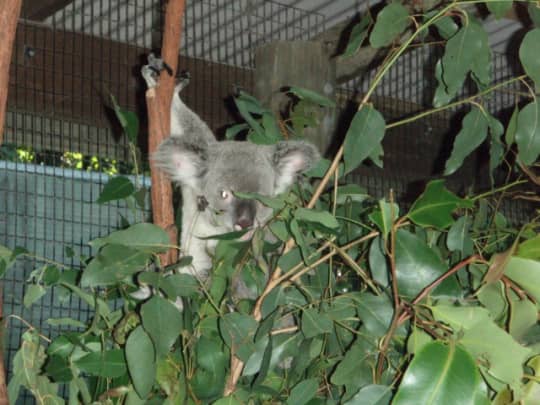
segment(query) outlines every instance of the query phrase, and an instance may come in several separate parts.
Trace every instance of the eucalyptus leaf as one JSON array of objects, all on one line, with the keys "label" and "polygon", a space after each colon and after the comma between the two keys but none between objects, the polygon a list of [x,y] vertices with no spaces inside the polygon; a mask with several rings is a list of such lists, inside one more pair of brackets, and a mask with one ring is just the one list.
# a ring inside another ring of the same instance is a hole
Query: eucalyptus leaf
[{"label": "eucalyptus leaf", "polygon": [[533,101],[522,108],[518,115],[515,136],[515,140],[518,146],[518,158],[526,165],[531,165],[537,160],[540,153],[540,103]]},{"label": "eucalyptus leaf", "polygon": [[483,111],[477,107],[473,107],[469,113],[464,118],[462,122],[462,128],[455,139],[451,155],[446,163],[444,174],[449,175],[453,173],[461,167],[465,158],[483,142],[487,136],[489,123]]},{"label": "eucalyptus leaf", "polygon": [[512,8],[513,2],[508,0],[504,1],[498,0],[489,0],[485,2],[485,3],[489,11],[494,14],[497,19],[503,18]]},{"label": "eucalyptus leaf", "polygon": [[111,179],[106,183],[97,201],[98,203],[102,204],[107,202],[126,198],[134,194],[135,188],[132,182],[127,178],[122,176],[118,176]]},{"label": "eucalyptus leaf", "polygon": [[141,312],[142,325],[154,343],[156,354],[159,357],[165,356],[169,351],[171,347],[178,338],[182,330],[183,325],[181,313],[175,305],[169,301],[158,296],[154,296],[147,302],[142,305]]},{"label": "eucalyptus leaf", "polygon": [[353,55],[357,52],[364,42],[368,35],[368,29],[372,22],[372,16],[368,13],[352,28],[350,36],[346,48],[342,55],[345,57],[349,57]]},{"label": "eucalyptus leaf", "polygon": [[75,365],[82,371],[91,375],[108,378],[114,378],[122,376],[127,372],[125,356],[122,350],[118,349],[112,349],[114,350],[99,351],[90,353],[75,361]]},{"label": "eucalyptus leaf", "polygon": [[307,403],[316,395],[318,388],[318,383],[317,379],[313,378],[302,381],[294,387],[291,391],[286,403],[289,405],[303,405]]},{"label": "eucalyptus leaf", "polygon": [[122,245],[148,253],[161,253],[167,251],[171,242],[167,233],[162,229],[154,224],[146,223],[140,223],[131,226],[126,229],[113,232],[105,237],[95,239],[88,243],[95,248],[100,248],[106,244],[111,244]]},{"label": "eucalyptus leaf", "polygon": [[84,270],[81,280],[81,286],[86,287],[106,286],[116,284],[120,281],[144,269],[152,256],[148,253],[121,245],[115,244],[108,244],[92,259]]},{"label": "eucalyptus leaf", "polygon": [[432,226],[440,229],[444,229],[450,226],[454,221],[451,214],[458,208],[468,208],[472,207],[472,202],[458,197],[445,188],[443,180],[436,180],[428,183],[424,192],[413,204],[407,216],[415,223],[422,226]]},{"label": "eucalyptus leaf", "polygon": [[439,404],[475,404],[474,399],[477,394],[482,388],[482,380],[473,358],[462,348],[453,344],[446,345],[441,342],[433,342],[428,344],[413,358],[402,379],[392,403],[396,405],[417,404],[434,405]]},{"label": "eucalyptus leaf", "polygon": [[487,52],[489,52],[487,35],[481,25],[474,21],[472,16],[468,16],[468,23],[461,27],[458,32],[449,39],[446,45],[444,54],[437,64],[435,74],[438,84],[434,98],[434,105],[437,107],[447,104],[457,93],[461,88],[466,78],[467,74],[472,68],[476,60]]},{"label": "eucalyptus leaf", "polygon": [[540,28],[536,28],[526,33],[521,43],[519,51],[519,58],[524,69],[527,74],[534,82],[537,90],[540,89],[540,57],[538,54],[538,44],[540,40]]},{"label": "eucalyptus leaf", "polygon": [[343,404],[346,405],[385,405],[389,404],[392,395],[392,391],[391,387],[382,385],[371,384],[364,387],[348,401]]},{"label": "eucalyptus leaf", "polygon": [[406,29],[410,22],[409,14],[406,8],[399,3],[395,2],[389,4],[380,11],[377,16],[376,22],[370,36],[370,43],[374,48],[378,48],[389,45]]},{"label": "eucalyptus leaf", "polygon": [[321,95],[314,91],[304,88],[299,87],[291,86],[288,91],[293,94],[294,94],[301,99],[306,100],[318,105],[326,107],[335,107],[335,102],[326,97]]},{"label": "eucalyptus leaf", "polygon": [[[401,229],[397,231],[396,240],[395,257],[397,278],[399,293],[404,296],[413,297],[420,293],[424,288],[439,277],[447,270],[446,266],[437,255],[428,245],[417,236],[407,231]],[[442,282],[431,294],[435,296],[453,296],[461,294],[461,290],[458,285],[456,279],[451,277]]]},{"label": "eucalyptus leaf", "polygon": [[145,331],[142,326],[139,326],[132,331],[127,340],[125,348],[125,354],[128,368],[132,383],[140,398],[146,398],[152,389],[156,375],[156,356],[153,343],[150,337]]},{"label": "eucalyptus leaf", "polygon": [[384,136],[385,130],[385,122],[381,113],[369,105],[365,105],[355,114],[348,130],[346,134],[343,146],[344,150],[344,154],[345,174],[350,172],[360,165],[380,144]]},{"label": "eucalyptus leaf", "polygon": [[302,313],[302,321],[301,325],[303,334],[306,338],[310,338],[318,335],[331,332],[333,329],[333,324],[332,320],[325,315],[314,308],[307,308]]},{"label": "eucalyptus leaf", "polygon": [[228,313],[221,317],[219,321],[220,328],[225,344],[234,351],[235,355],[244,361],[248,360],[250,355],[256,350],[255,344],[253,339],[258,325],[254,318],[248,315],[237,313]]}]

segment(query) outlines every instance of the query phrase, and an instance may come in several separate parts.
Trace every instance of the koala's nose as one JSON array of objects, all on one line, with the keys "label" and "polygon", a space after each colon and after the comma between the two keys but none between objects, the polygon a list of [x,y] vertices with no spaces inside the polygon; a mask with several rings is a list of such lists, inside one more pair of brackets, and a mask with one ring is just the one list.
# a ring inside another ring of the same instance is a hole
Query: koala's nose
[{"label": "koala's nose", "polygon": [[255,206],[253,201],[238,201],[235,211],[235,216],[236,218],[234,226],[236,230],[240,230],[252,227],[254,222],[255,212]]}]

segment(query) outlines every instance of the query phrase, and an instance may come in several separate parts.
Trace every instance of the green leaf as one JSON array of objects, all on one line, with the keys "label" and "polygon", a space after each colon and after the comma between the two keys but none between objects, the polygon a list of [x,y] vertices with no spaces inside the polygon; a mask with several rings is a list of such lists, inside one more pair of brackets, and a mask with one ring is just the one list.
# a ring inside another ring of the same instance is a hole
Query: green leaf
[{"label": "green leaf", "polygon": [[490,315],[487,309],[477,306],[457,306],[445,304],[440,304],[432,306],[428,306],[436,319],[449,325],[454,331],[458,332],[471,329],[477,325],[491,322]]},{"label": "green leaf", "polygon": [[169,300],[174,300],[178,297],[190,297],[195,296],[199,293],[200,285],[196,278],[189,274],[174,274],[166,276],[159,273],[149,272],[141,272],[138,277],[139,283],[151,286],[156,289],[163,291]]},{"label": "green leaf", "polygon": [[416,354],[429,343],[433,341],[433,337],[421,329],[413,326],[412,331],[407,340],[407,352],[411,354]]},{"label": "green leaf", "polygon": [[520,345],[507,333],[500,328],[493,321],[478,323],[471,328],[464,331],[460,341],[469,353],[479,360],[477,361],[486,368],[489,375],[506,384],[513,386],[519,385],[523,372],[523,364],[530,354],[531,350]]},{"label": "green leaf", "polygon": [[70,382],[73,378],[73,374],[68,360],[62,357],[53,355],[49,357],[45,369],[46,373],[51,377],[53,381],[58,382]]},{"label": "green leaf", "polygon": [[527,259],[540,260],[540,233],[538,235],[519,244],[516,256]]},{"label": "green leaf", "polygon": [[504,132],[504,128],[500,121],[496,119],[491,115],[488,114],[489,132],[491,136],[490,139],[490,161],[489,165],[490,175],[493,183],[494,183],[493,174],[495,170],[502,162],[504,154],[505,147],[502,143],[501,138]]},{"label": "green leaf", "polygon": [[297,220],[302,221],[316,223],[330,229],[334,229],[339,228],[339,223],[333,215],[327,211],[317,211],[313,209],[309,209],[300,207],[294,212],[294,216]]},{"label": "green leaf", "polygon": [[221,317],[219,321],[220,328],[225,344],[234,351],[235,355],[243,361],[247,361],[256,348],[253,339],[258,326],[257,321],[253,318],[251,316],[239,313],[228,313]]},{"label": "green leaf", "polygon": [[125,348],[125,354],[128,368],[132,383],[136,391],[140,398],[146,398],[151,391],[156,377],[156,357],[153,343],[150,337],[145,331],[142,326],[139,326],[132,331],[127,340]]},{"label": "green leaf", "polygon": [[441,342],[434,342],[428,344],[414,357],[405,373],[392,403],[394,405],[422,404],[427,405],[452,404],[475,404],[474,399],[478,392],[482,390],[482,381],[473,359],[467,352],[460,347],[453,344],[446,345]]},{"label": "green leaf", "polygon": [[142,325],[153,341],[157,356],[160,357],[165,356],[179,336],[183,327],[182,315],[176,306],[168,300],[158,296],[154,296],[149,301],[142,305],[141,312]]},{"label": "green leaf", "polygon": [[389,283],[389,277],[388,264],[387,259],[384,252],[383,243],[383,239],[378,235],[371,243],[369,253],[369,266],[370,272],[374,280],[379,284],[384,287],[388,287]]},{"label": "green leaf", "polygon": [[399,3],[393,2],[385,7],[378,13],[375,25],[370,36],[370,43],[375,49],[389,45],[406,29],[409,24],[409,15],[407,9]]},{"label": "green leaf", "polygon": [[446,242],[447,246],[450,251],[459,251],[462,255],[464,257],[471,255],[473,251],[473,241],[469,233],[471,225],[471,221],[469,217],[463,216],[458,219],[449,229]]},{"label": "green leaf", "polygon": [[295,241],[300,250],[303,259],[305,263],[310,263],[310,256],[313,250],[311,249],[301,228],[297,220],[294,219],[289,222],[289,230]]},{"label": "green leaf", "polygon": [[75,365],[82,371],[91,375],[109,378],[115,378],[123,376],[126,372],[126,362],[123,351],[119,349],[115,349],[113,350],[109,350],[102,352],[92,352],[75,361]]},{"label": "green leaf", "polygon": [[445,52],[443,56],[436,65],[435,74],[436,78],[439,83],[434,96],[434,105],[437,107],[447,104],[457,93],[461,88],[469,71],[470,71],[478,58],[485,59],[485,55],[489,50],[487,35],[485,31],[480,24],[473,20],[472,16],[469,16],[467,25],[465,25],[453,36],[448,41],[445,48]]},{"label": "green leaf", "polygon": [[505,134],[505,142],[507,147],[510,147],[515,141],[515,136],[517,129],[517,120],[519,113],[519,109],[517,105],[516,105],[514,109],[511,117],[508,123]]},{"label": "green leaf", "polygon": [[519,285],[533,296],[537,302],[540,302],[540,261],[532,260],[520,257],[516,257],[514,256],[507,262],[504,274]]},{"label": "green leaf", "polygon": [[384,405],[389,404],[392,394],[392,388],[388,386],[372,384],[364,387],[356,394],[349,400],[344,403],[344,405]]},{"label": "green leaf", "polygon": [[464,159],[484,141],[487,135],[488,129],[488,121],[482,110],[475,106],[471,110],[464,118],[462,124],[462,128],[456,137],[451,155],[446,164],[444,175],[449,175],[455,172],[463,163]]},{"label": "green leaf", "polygon": [[351,296],[357,301],[358,312],[364,324],[364,326],[371,336],[380,337],[387,333],[389,327],[393,316],[394,310],[392,303],[386,295],[382,294],[377,296],[367,293],[359,293],[361,294]]},{"label": "green leaf", "polygon": [[254,199],[260,202],[266,206],[273,209],[280,209],[284,208],[286,204],[284,198],[280,197],[270,197],[266,196],[256,193],[252,193],[234,192],[234,195],[242,199]]},{"label": "green leaf", "polygon": [[242,402],[232,396],[228,396],[223,398],[222,398],[212,403],[212,405],[242,405],[245,403],[243,402]]},{"label": "green leaf", "polygon": [[203,369],[213,374],[224,374],[228,359],[225,353],[221,342],[202,335],[196,344],[197,362]]},{"label": "green leaf", "polygon": [[350,172],[360,165],[380,144],[384,136],[385,130],[385,122],[383,116],[375,109],[370,105],[365,105],[362,109],[355,114],[345,137],[344,144],[344,152],[345,174]]},{"label": "green leaf", "polygon": [[486,0],[485,3],[489,11],[493,13],[496,19],[500,19],[504,17],[507,13],[509,11],[512,9],[513,1],[509,0],[503,0],[505,1],[497,0]]},{"label": "green leaf", "polygon": [[114,244],[121,245],[149,253],[162,253],[168,250],[171,243],[168,234],[162,229],[154,224],[146,223],[140,223],[131,226],[127,229],[113,232],[105,237],[95,239],[88,243],[92,246],[99,249],[106,244]]},{"label": "green leaf", "polygon": [[361,46],[364,41],[368,35],[368,29],[372,22],[371,14],[367,13],[361,20],[361,21],[354,26],[352,30],[345,50],[342,55],[344,57],[349,57],[355,54]]},{"label": "green leaf", "polygon": [[540,28],[536,28],[526,33],[521,43],[519,51],[519,57],[522,65],[526,73],[534,82],[537,90],[540,90],[540,56],[538,52],[538,46],[540,39]]},{"label": "green leaf", "polygon": [[370,214],[369,213],[369,218],[372,222],[376,224],[379,229],[385,240],[391,230],[393,223],[399,216],[399,206],[394,203],[388,203],[383,199],[378,201],[379,209]]},{"label": "green leaf", "polygon": [[233,126],[227,128],[225,134],[225,139],[230,140],[235,138],[239,133],[248,129],[250,129],[248,125],[244,123],[240,123],[242,124],[231,125]]},{"label": "green leaf", "polygon": [[512,300],[510,304],[509,329],[508,329],[511,336],[519,340],[523,337],[528,330],[537,323],[538,311],[535,304],[525,297],[524,299],[520,299]]},{"label": "green leaf", "polygon": [[[441,260],[438,256],[423,240],[407,231],[401,229],[397,231],[395,252],[396,262],[396,269],[398,285],[400,295],[411,297],[415,297],[424,288],[447,271],[446,265]],[[448,278],[439,285],[431,294],[435,296],[446,295],[453,296],[457,294],[461,294],[461,290],[455,278]]]},{"label": "green leaf", "polygon": [[360,186],[356,184],[346,184],[338,188],[336,202],[339,205],[345,204],[347,201],[358,202],[362,202],[366,200],[369,196],[365,188]]},{"label": "green leaf", "polygon": [[291,391],[286,403],[289,405],[303,405],[310,401],[316,394],[318,389],[318,381],[316,378],[312,378],[303,381],[296,385]]},{"label": "green leaf", "polygon": [[451,213],[458,208],[469,208],[473,205],[471,201],[465,200],[458,197],[449,191],[444,186],[444,180],[436,180],[428,183],[424,192],[413,204],[407,216],[414,222],[421,226],[432,226],[443,230],[454,223]]},{"label": "green leaf", "polygon": [[335,385],[344,385],[348,386],[352,385],[360,387],[360,386],[372,383],[372,378],[370,370],[370,367],[365,367],[368,362],[367,360],[372,356],[369,344],[363,339],[357,339],[351,346],[344,355],[342,360],[338,363],[334,372],[332,373],[330,382]]},{"label": "green leaf", "polygon": [[126,198],[130,196],[135,193],[135,188],[132,182],[127,178],[122,176],[118,176],[111,179],[105,185],[96,203],[102,204],[110,201],[122,199]]},{"label": "green leaf", "polygon": [[515,138],[518,148],[518,158],[526,165],[532,165],[537,160],[540,153],[540,103],[533,101],[525,106],[518,114]]},{"label": "green leaf", "polygon": [[302,332],[306,338],[310,338],[316,336],[320,334],[329,333],[333,331],[333,323],[331,319],[325,314],[320,312],[314,308],[306,308],[302,313],[302,320],[301,324]]},{"label": "green leaf", "polygon": [[92,287],[113,285],[126,278],[144,269],[151,258],[150,254],[121,245],[113,244],[107,245],[92,259],[84,270],[81,279],[81,287]]},{"label": "green leaf", "polygon": [[[459,27],[451,16],[444,16],[444,17],[437,19],[434,24],[442,38],[448,39],[457,33],[459,29]],[[428,13],[427,18],[431,18],[436,12]]]},{"label": "green leaf", "polygon": [[335,107],[335,103],[334,101],[311,90],[299,87],[291,86],[288,91],[294,94],[301,99],[306,100],[318,105],[326,107]]},{"label": "green leaf", "polygon": [[540,26],[540,5],[536,2],[531,2],[529,3],[528,4],[528,13],[531,20],[538,29]]},{"label": "green leaf", "polygon": [[42,286],[38,284],[31,284],[27,285],[25,294],[23,299],[23,303],[26,308],[29,308],[34,303],[43,297],[47,293],[46,289]]},{"label": "green leaf", "polygon": [[125,132],[128,137],[129,141],[133,144],[137,144],[137,140],[139,129],[139,121],[137,115],[133,112],[124,109],[120,107],[113,95],[111,95],[111,98],[116,116]]}]

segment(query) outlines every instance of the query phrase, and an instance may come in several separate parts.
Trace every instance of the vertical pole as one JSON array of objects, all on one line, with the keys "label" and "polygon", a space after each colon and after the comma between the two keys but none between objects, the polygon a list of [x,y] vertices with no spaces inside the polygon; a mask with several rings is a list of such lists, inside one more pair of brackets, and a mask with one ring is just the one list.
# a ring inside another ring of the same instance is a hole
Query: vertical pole
[{"label": "vertical pole", "polygon": [[5,118],[5,111],[9,82],[9,69],[16,28],[22,4],[22,0],[1,0],[0,11],[0,37],[2,40],[2,45],[0,48],[0,145],[2,144]]},{"label": "vertical pole", "polygon": [[[170,128],[170,107],[175,81],[173,76],[169,76],[167,72],[163,71],[160,76],[158,86],[154,89],[147,90],[146,97],[149,125],[149,154],[153,153],[159,145],[169,134]],[[151,178],[152,182],[151,195],[153,222],[164,229],[169,235],[172,245],[177,245],[177,230],[175,225],[172,198],[172,187],[170,182],[163,173],[151,167]],[[173,72],[177,71],[179,51],[181,39],[182,23],[185,6],[185,0],[169,0],[166,9],[161,56],[166,63],[171,67]],[[174,248],[161,256],[161,263],[165,266],[177,261],[177,252]]]},{"label": "vertical pole", "polygon": [[[2,45],[0,48],[0,145],[2,145],[3,139],[5,116],[5,112],[9,82],[9,70],[16,29],[22,5],[22,0],[2,0],[0,8],[0,37],[2,40]],[[3,343],[2,345],[4,331],[3,312],[3,291],[1,283],[0,285],[0,376],[0,405],[9,405],[9,402],[6,385],[6,375],[4,366]]]}]

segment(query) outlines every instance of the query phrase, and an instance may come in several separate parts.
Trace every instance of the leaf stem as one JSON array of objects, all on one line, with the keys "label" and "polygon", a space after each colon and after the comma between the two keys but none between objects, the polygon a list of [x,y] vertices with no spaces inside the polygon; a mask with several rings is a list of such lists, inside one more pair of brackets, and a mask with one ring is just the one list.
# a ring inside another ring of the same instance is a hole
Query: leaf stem
[{"label": "leaf stem", "polygon": [[510,183],[500,187],[481,194],[475,196],[471,198],[472,202],[489,196],[500,192],[503,192],[510,188],[514,187],[518,185],[523,184],[528,182],[528,180],[519,180],[512,183]]}]

